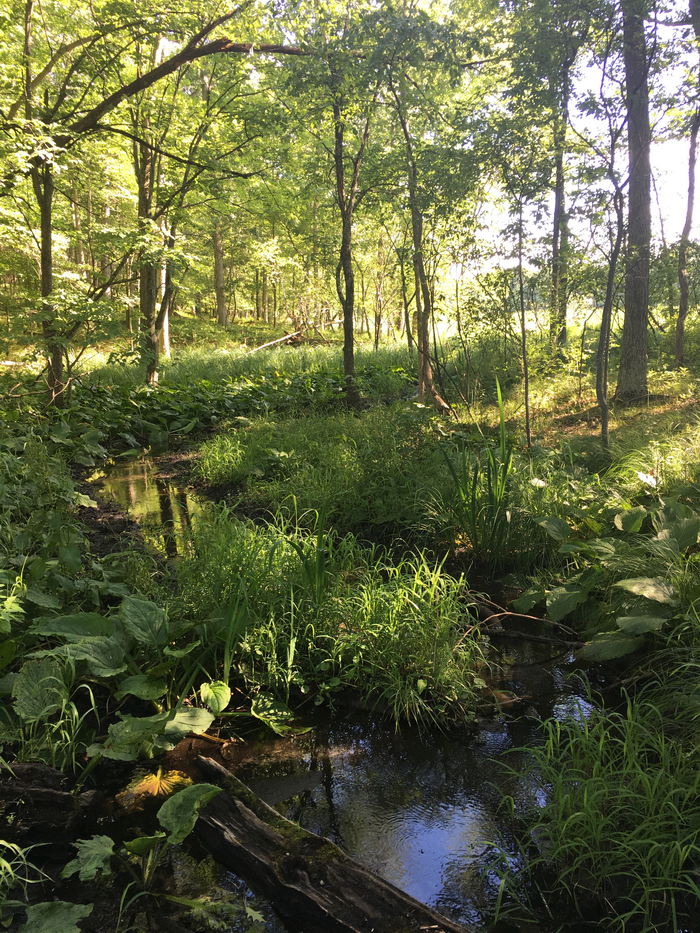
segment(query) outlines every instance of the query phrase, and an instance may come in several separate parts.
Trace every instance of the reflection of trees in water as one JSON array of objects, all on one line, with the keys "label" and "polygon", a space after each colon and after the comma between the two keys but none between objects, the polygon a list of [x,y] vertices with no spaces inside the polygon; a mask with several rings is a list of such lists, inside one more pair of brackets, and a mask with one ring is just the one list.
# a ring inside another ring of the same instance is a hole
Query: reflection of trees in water
[{"label": "reflection of trees in water", "polygon": [[170,492],[170,488],[166,481],[157,476],[155,480],[157,490],[160,513],[160,519],[162,526],[162,537],[166,555],[171,558],[176,557],[178,552],[177,543],[177,539],[175,531],[175,520]]}]

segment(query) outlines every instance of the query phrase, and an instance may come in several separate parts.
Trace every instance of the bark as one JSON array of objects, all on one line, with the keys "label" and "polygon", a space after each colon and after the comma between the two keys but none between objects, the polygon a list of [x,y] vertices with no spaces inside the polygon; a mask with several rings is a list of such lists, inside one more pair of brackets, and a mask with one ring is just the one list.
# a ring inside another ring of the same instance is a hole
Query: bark
[{"label": "bark", "polygon": [[259,798],[232,774],[210,758],[199,757],[198,761],[207,779],[223,786],[224,790],[203,809],[195,828],[195,835],[221,864],[242,877],[274,903],[276,909],[291,928],[309,933],[416,933],[429,930],[433,933],[465,933],[464,928],[442,916],[372,873],[346,855],[330,841],[305,830],[283,817]]},{"label": "bark", "polygon": [[396,112],[404,138],[413,251],[413,259],[417,324],[417,344],[419,364],[418,383],[418,394],[421,401],[430,396],[436,408],[443,413],[449,412],[450,408],[446,401],[441,397],[435,385],[430,350],[429,324],[433,316],[433,296],[425,266],[423,247],[423,230],[424,218],[419,204],[417,167],[409,125],[399,92],[392,82],[391,86]]},{"label": "bark", "polygon": [[617,184],[613,200],[616,217],[616,228],[608,266],[605,296],[596,356],[596,395],[601,415],[601,438],[603,446],[607,449],[609,444],[608,366],[611,324],[615,290],[617,267],[624,237],[624,197]]},{"label": "bark", "polygon": [[678,366],[684,365],[685,359],[685,326],[689,308],[689,280],[687,266],[687,256],[694,211],[696,162],[697,154],[697,140],[700,129],[700,109],[695,115],[691,128],[688,163],[688,186],[686,214],[678,250],[679,306],[675,334],[675,355]]},{"label": "bark", "polygon": [[623,0],[623,28],[628,136],[628,154],[629,176],[627,252],[625,271],[625,310],[617,391],[616,396],[621,400],[630,401],[646,397],[648,393],[647,378],[650,243],[651,235],[651,184],[650,155],[651,133],[649,116],[648,69],[644,18],[647,8],[647,0]]},{"label": "bark", "polygon": [[568,221],[566,209],[566,194],[564,162],[568,121],[568,111],[570,88],[568,62],[563,69],[562,96],[560,111],[555,117],[554,132],[555,180],[553,223],[551,297],[550,306],[550,336],[553,348],[566,346],[567,340],[568,231]]},{"label": "bark", "polygon": [[[149,255],[150,251],[147,246],[141,253],[139,271],[139,294],[140,340],[141,360],[145,366],[147,383],[152,385],[157,384],[160,353],[156,307],[158,295],[159,277],[159,264]],[[154,151],[145,143],[134,143],[133,151],[134,165],[138,191],[138,215],[140,230],[143,237],[148,237],[152,230],[152,211],[156,168]]]},{"label": "bark", "polygon": [[522,197],[519,201],[518,230],[518,286],[520,321],[521,337],[521,354],[523,375],[524,393],[525,424],[526,442],[528,450],[531,446],[531,428],[529,382],[529,365],[527,345],[526,314],[525,296],[524,292],[523,253],[524,230],[523,217],[523,202]]},{"label": "bark", "polygon": [[[691,127],[688,163],[688,185],[686,215],[679,244],[678,259],[678,278],[680,291],[678,316],[676,324],[675,343],[675,354],[677,363],[680,367],[685,362],[685,326],[689,308],[689,283],[687,267],[687,255],[694,210],[696,174],[697,140],[700,129],[700,109],[697,109]],[[697,47],[700,54],[700,0],[689,0],[689,16],[694,32]]]},{"label": "bark", "polygon": [[228,323],[228,309],[226,300],[225,287],[224,261],[222,237],[220,224],[217,222],[214,227],[212,237],[214,260],[214,283],[215,289],[217,321],[220,326],[225,327]]},{"label": "bark", "polygon": [[31,174],[32,183],[40,214],[40,282],[42,331],[47,361],[47,380],[51,405],[62,408],[65,403],[65,392],[67,387],[65,377],[63,347],[60,336],[56,330],[54,316],[54,306],[52,301],[53,287],[53,215],[54,181],[53,169],[50,164],[45,163],[33,166]]},{"label": "bark", "polygon": [[[341,239],[339,260],[336,269],[336,289],[343,313],[343,369],[347,399],[354,404],[358,401],[358,392],[355,384],[354,331],[355,280],[352,251],[353,225],[356,189],[351,180],[350,190],[346,192],[345,175],[345,150],[344,127],[340,103],[334,103],[334,160],[336,183],[336,191],[341,217]],[[359,173],[359,162],[355,163]]]}]

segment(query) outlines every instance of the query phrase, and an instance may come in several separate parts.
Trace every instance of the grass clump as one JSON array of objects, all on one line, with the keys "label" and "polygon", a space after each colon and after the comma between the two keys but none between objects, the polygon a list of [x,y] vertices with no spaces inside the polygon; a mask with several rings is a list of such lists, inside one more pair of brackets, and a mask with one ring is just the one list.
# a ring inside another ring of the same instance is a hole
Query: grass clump
[{"label": "grass clump", "polygon": [[[700,843],[697,804],[700,788],[697,749],[687,745],[674,731],[655,701],[655,689],[629,700],[621,713],[593,709],[582,721],[546,722],[544,746],[533,751],[532,764],[545,796],[544,807],[530,812],[529,835],[537,841],[537,849],[527,849],[528,878],[537,880],[538,899],[528,907],[539,916],[579,918],[595,917],[610,931],[675,931],[692,924],[700,891],[697,877]],[[510,890],[526,895],[521,879],[509,879]]]},{"label": "grass clump", "polygon": [[182,612],[200,619],[205,631],[220,629],[223,605],[244,605],[248,624],[238,646],[235,669],[249,689],[269,691],[285,702],[309,699],[317,703],[349,689],[395,720],[440,725],[472,716],[482,682],[477,674],[483,663],[482,646],[469,615],[464,581],[450,576],[421,553],[394,564],[376,548],[362,547],[353,536],[339,537],[318,527],[313,535],[284,523],[254,524],[236,519],[224,508],[208,523],[195,531],[192,554],[183,561],[180,574]]}]

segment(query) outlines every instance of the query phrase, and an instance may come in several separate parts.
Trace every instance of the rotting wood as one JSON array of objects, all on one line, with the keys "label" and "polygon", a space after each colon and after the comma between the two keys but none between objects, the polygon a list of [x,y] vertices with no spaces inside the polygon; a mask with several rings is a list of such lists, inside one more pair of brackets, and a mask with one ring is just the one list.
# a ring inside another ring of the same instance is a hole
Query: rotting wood
[{"label": "rotting wood", "polygon": [[329,840],[314,834],[287,819],[259,798],[243,783],[213,759],[199,756],[198,762],[207,779],[222,786],[225,792],[213,799],[202,811],[195,829],[196,836],[220,863],[243,878],[272,902],[290,928],[310,933],[416,933],[429,930],[435,933],[465,933],[465,928],[445,918],[371,872],[345,854]]},{"label": "rotting wood", "polygon": [[298,331],[288,334],[247,351],[249,355],[263,349],[271,347],[278,344],[291,341],[301,336],[305,332],[302,330],[298,330]]}]

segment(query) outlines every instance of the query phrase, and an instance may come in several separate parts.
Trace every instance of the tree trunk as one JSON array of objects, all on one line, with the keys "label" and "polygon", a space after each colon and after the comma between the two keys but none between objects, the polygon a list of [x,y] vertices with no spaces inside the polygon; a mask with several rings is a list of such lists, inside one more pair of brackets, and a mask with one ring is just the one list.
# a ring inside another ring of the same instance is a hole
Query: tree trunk
[{"label": "tree trunk", "polygon": [[687,255],[694,210],[696,161],[697,153],[697,140],[700,129],[700,109],[695,115],[691,128],[688,163],[688,186],[686,216],[679,244],[678,253],[679,306],[675,334],[675,356],[678,367],[684,365],[685,359],[685,325],[689,308],[689,280],[687,266]]},{"label": "tree trunk", "polygon": [[560,108],[555,117],[553,136],[555,159],[555,180],[553,224],[551,298],[550,309],[550,336],[553,349],[565,346],[567,342],[568,254],[569,241],[568,218],[566,207],[566,198],[565,159],[570,89],[569,65],[567,61],[563,66]]},{"label": "tree trunk", "polygon": [[650,159],[651,132],[649,118],[648,69],[644,17],[647,10],[647,0],[625,0],[622,4],[628,138],[629,189],[628,202],[628,232],[625,274],[625,310],[617,391],[616,396],[622,400],[631,401],[646,397],[648,393],[647,377],[650,242],[651,236],[651,182]]},{"label": "tree trunk", "polygon": [[63,349],[60,337],[55,328],[54,307],[51,298],[53,290],[53,213],[54,179],[52,166],[48,164],[39,164],[31,169],[32,183],[40,213],[40,268],[41,316],[42,330],[47,362],[47,380],[51,405],[62,407],[65,403],[65,379]]},{"label": "tree trunk", "polygon": [[529,450],[531,446],[530,398],[529,393],[529,364],[527,346],[526,309],[524,287],[524,274],[523,270],[524,248],[523,200],[521,196],[518,205],[519,210],[518,217],[518,288],[521,337],[521,353],[523,376],[526,444]]},{"label": "tree trunk", "polygon": [[223,247],[220,224],[217,222],[214,227],[212,236],[214,259],[214,280],[216,303],[217,322],[222,328],[228,325],[228,309],[226,301],[225,286],[224,263]]},{"label": "tree trunk", "polygon": [[172,274],[168,258],[164,257],[161,264],[160,289],[160,309],[158,314],[157,323],[159,358],[166,359],[171,359],[170,328],[170,318],[173,302],[173,291]]},{"label": "tree trunk", "polygon": [[616,230],[609,261],[605,296],[596,355],[596,395],[601,414],[601,438],[603,446],[607,449],[609,444],[608,368],[610,335],[615,289],[615,283],[618,261],[624,237],[624,200],[620,188],[616,187],[614,198],[614,205],[616,217]]},{"label": "tree trunk", "polygon": [[421,401],[430,395],[435,406],[439,411],[446,413],[450,411],[450,407],[440,395],[435,386],[430,351],[429,325],[433,314],[433,297],[425,267],[423,248],[423,215],[420,209],[417,193],[417,168],[409,126],[399,93],[392,83],[391,89],[395,104],[396,113],[404,136],[413,251],[413,262],[415,281],[415,294],[417,325],[417,345],[419,362],[418,383],[418,394]]},{"label": "tree trunk", "polygon": [[350,213],[343,219],[341,241],[340,258],[336,271],[336,287],[343,313],[343,370],[348,400],[354,403],[358,401],[358,394],[355,381],[354,334],[354,310],[355,278],[352,259],[352,214]]},{"label": "tree trunk", "polygon": [[261,274],[262,281],[261,296],[262,319],[269,324],[269,299],[268,278],[268,274],[266,270],[263,270]]},{"label": "tree trunk", "polygon": [[[688,186],[686,216],[679,244],[678,259],[678,278],[680,290],[678,318],[676,323],[675,344],[675,354],[677,363],[680,367],[685,362],[685,326],[689,308],[689,282],[687,268],[687,253],[694,212],[696,159],[697,155],[697,139],[700,128],[700,109],[697,109],[691,127],[688,163]],[[689,11],[698,50],[700,51],[700,0],[689,0]]]}]

